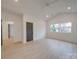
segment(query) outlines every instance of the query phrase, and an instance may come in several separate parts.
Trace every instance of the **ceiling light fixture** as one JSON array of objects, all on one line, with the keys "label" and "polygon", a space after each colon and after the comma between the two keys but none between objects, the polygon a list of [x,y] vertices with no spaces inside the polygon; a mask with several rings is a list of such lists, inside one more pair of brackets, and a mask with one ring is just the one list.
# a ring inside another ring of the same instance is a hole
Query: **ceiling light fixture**
[{"label": "ceiling light fixture", "polygon": [[70,6],[66,8],[69,10],[72,8]]},{"label": "ceiling light fixture", "polygon": [[50,16],[46,15],[47,18]]},{"label": "ceiling light fixture", "polygon": [[18,2],[18,0],[13,0],[16,2]]}]

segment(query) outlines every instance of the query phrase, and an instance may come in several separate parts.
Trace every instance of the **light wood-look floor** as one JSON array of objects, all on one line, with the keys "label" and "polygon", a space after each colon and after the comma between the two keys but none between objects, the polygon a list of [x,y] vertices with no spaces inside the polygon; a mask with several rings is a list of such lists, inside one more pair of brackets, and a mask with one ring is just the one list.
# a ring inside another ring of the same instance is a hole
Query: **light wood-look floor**
[{"label": "light wood-look floor", "polygon": [[50,39],[42,39],[44,40],[39,40],[31,42],[26,43],[26,44],[17,43],[10,45],[6,46],[2,46],[1,49],[2,49],[1,52],[2,50],[1,55],[1,59],[77,59],[76,56],[77,58],[76,52],[77,54],[77,49],[76,44],[73,44],[61,41]]}]

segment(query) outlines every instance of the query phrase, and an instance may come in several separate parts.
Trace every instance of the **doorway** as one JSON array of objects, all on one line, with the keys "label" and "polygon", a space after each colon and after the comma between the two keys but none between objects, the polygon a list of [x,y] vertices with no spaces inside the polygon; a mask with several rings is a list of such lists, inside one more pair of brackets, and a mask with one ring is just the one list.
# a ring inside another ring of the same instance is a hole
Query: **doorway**
[{"label": "doorway", "polygon": [[13,24],[8,24],[8,37],[9,39],[13,39]]},{"label": "doorway", "polygon": [[1,20],[1,47],[3,45],[3,41],[2,34],[2,18]]},{"label": "doorway", "polygon": [[33,41],[33,23],[27,22],[26,23],[26,41],[28,42],[29,41]]}]

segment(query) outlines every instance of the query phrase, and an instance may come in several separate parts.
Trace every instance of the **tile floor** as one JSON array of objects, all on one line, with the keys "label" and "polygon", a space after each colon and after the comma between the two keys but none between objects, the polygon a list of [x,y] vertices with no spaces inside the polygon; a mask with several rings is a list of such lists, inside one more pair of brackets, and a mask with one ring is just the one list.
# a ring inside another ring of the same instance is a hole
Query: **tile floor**
[{"label": "tile floor", "polygon": [[2,46],[1,49],[2,49],[1,52],[1,59],[77,59],[76,56],[77,58],[76,52],[77,54],[77,45],[75,44],[73,44],[65,42],[52,39],[43,39],[35,41],[34,41],[26,43],[27,44],[17,43],[6,46]]}]

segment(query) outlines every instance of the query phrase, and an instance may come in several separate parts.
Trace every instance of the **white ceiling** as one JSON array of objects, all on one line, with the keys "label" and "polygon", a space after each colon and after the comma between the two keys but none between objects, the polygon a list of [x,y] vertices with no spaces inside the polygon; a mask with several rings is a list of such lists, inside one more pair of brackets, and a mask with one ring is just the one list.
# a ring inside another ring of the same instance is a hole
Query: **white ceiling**
[{"label": "white ceiling", "polygon": [[[60,13],[67,12],[71,13],[69,12],[77,12],[77,0],[19,0],[18,2],[14,2],[14,0],[2,0],[1,2],[2,10],[8,10],[12,12],[21,14],[25,14],[29,16],[41,19],[46,19],[44,20],[48,19],[44,16],[49,15],[49,17],[54,17],[52,16],[56,15]],[[67,7],[70,6],[71,8],[71,10],[68,10]]]}]

